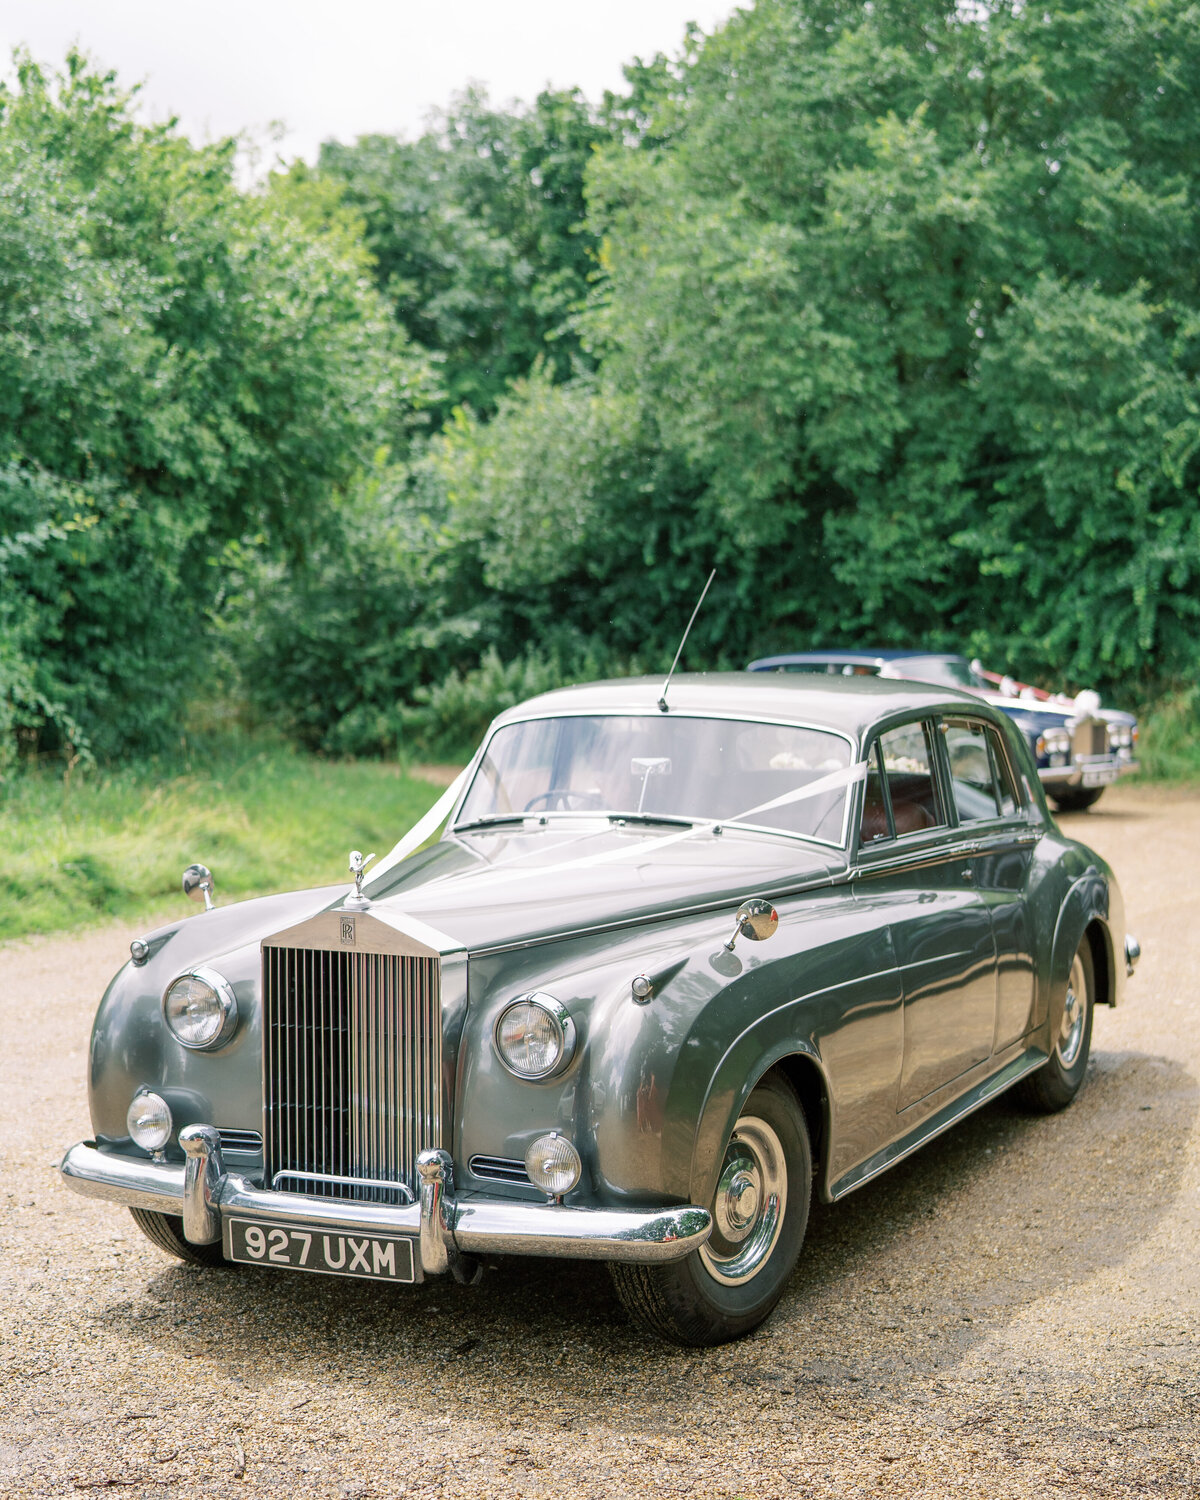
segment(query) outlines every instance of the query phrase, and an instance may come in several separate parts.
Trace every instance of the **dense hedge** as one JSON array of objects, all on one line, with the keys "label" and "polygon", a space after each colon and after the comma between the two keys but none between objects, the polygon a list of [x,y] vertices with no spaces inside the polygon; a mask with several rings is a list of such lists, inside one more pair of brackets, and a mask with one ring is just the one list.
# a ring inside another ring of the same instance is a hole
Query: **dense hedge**
[{"label": "dense hedge", "polygon": [[1200,655],[1200,292],[1194,162],[1200,145],[1200,7],[1191,0],[1085,0],[955,5],[946,0],[760,0],[708,39],[690,32],[679,56],[631,67],[626,93],[594,107],[568,93],[502,112],[470,94],[414,144],[371,137],[239,194],[226,148],[197,152],[168,131],[138,128],[116,86],[74,61],[58,84],[28,66],[0,116],[0,533],[0,743],[16,733],[117,751],[164,732],[210,659],[262,715],[326,750],[453,749],[489,710],[515,694],[584,673],[665,666],[710,565],[720,570],[686,664],[732,667],[767,649],[844,643],[962,648],[1023,676],[1142,701],[1194,681]]},{"label": "dense hedge", "polygon": [[158,747],[177,733],[190,695],[211,669],[210,611],[222,593],[222,551],[230,541],[251,536],[296,559],[329,522],[331,496],[395,423],[406,388],[420,373],[398,353],[402,341],[369,280],[366,252],[335,216],[310,229],[277,196],[240,194],[233,183],[233,144],[198,151],[168,128],[140,126],[117,83],[73,54],[58,78],[22,59],[16,89],[0,94],[0,768],[16,742],[109,755]]}]

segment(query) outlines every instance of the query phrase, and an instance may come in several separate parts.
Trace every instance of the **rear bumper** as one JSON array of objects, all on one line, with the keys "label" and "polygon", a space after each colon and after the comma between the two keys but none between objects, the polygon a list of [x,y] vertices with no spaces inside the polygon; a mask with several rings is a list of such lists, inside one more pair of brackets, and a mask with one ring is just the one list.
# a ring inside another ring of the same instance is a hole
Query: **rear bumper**
[{"label": "rear bumper", "polygon": [[187,1165],[127,1157],[99,1149],[94,1142],[80,1142],[66,1153],[59,1168],[66,1187],[80,1194],[183,1218],[186,1237],[198,1243],[216,1242],[231,1216],[249,1217],[267,1226],[317,1225],[341,1232],[413,1237],[418,1278],[450,1270],[461,1257],[486,1253],[513,1254],[653,1264],[681,1259],[707,1239],[712,1223],[707,1209],[685,1205],[646,1210],[574,1207],[483,1198],[455,1199],[453,1192],[453,1167],[447,1152],[426,1152],[420,1160],[421,1196],[417,1204],[395,1206],[324,1199],[262,1189],[239,1174],[223,1171],[215,1131],[191,1126]]}]

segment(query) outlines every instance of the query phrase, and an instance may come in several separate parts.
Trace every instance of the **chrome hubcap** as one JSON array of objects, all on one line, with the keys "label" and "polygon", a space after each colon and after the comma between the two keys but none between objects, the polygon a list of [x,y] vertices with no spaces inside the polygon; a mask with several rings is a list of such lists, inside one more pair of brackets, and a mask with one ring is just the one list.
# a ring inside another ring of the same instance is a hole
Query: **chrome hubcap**
[{"label": "chrome hubcap", "polygon": [[783,1148],[772,1126],[757,1117],[745,1116],[738,1121],[726,1153],[713,1205],[713,1232],[699,1253],[704,1266],[717,1281],[733,1285],[744,1283],[758,1273],[768,1259],[778,1239],[786,1206],[787,1173]]},{"label": "chrome hubcap", "polygon": [[1087,994],[1083,965],[1078,953],[1074,958],[1068,980],[1067,990],[1056,1050],[1063,1068],[1070,1069],[1077,1060],[1081,1049],[1086,1024]]}]

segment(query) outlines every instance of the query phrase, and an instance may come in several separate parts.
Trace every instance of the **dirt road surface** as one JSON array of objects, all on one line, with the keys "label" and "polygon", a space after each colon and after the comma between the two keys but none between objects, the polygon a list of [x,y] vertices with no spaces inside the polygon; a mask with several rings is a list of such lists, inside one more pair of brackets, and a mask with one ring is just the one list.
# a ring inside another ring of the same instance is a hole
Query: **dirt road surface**
[{"label": "dirt road surface", "polygon": [[561,1262],[510,1263],[472,1290],[434,1284],[411,1290],[259,1270],[199,1271],[172,1261],[144,1240],[123,1209],[66,1194],[54,1172],[63,1147],[89,1134],[83,1079],[91,1014],[132,933],[121,928],[0,947],[0,1494],[204,1497],[583,1496],[1197,1496],[1200,1487],[1200,794],[1118,787],[1090,813],[1063,820],[1114,864],[1144,956],[1123,1009],[1097,1012],[1089,1083],[1073,1107],[1054,1119],[1029,1119],[1001,1100],[837,1207],[816,1209],[807,1247],[779,1310],[756,1336],[714,1352],[686,1352],[649,1342],[625,1324],[602,1269]]}]

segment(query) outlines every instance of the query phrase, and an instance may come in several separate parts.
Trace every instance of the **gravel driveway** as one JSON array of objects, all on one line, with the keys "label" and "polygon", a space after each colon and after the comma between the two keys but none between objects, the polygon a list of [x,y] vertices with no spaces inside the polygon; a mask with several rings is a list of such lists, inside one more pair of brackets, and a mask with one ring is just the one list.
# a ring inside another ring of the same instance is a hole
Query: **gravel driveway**
[{"label": "gravel driveway", "polygon": [[3,1083],[0,1100],[0,1495],[25,1497],[112,1490],[124,1496],[639,1496],[1195,1496],[1200,1489],[1200,1091],[1200,794],[1116,788],[1090,813],[1062,820],[1113,862],[1145,954],[1123,1010],[1097,1012],[1090,1079],[1077,1104],[1055,1119],[1025,1118],[1002,1099],[839,1206],[815,1209],[808,1245],[779,1310],[754,1337],[714,1352],[686,1352],[647,1342],[625,1324],[602,1269],[562,1262],[508,1263],[471,1290],[433,1284],[412,1290],[256,1271],[194,1271],[156,1251],[120,1208],[67,1195],[55,1178],[62,1149],[89,1133],[84,1083],[89,1025],[100,992],[133,933],[121,927],[0,947]]}]

